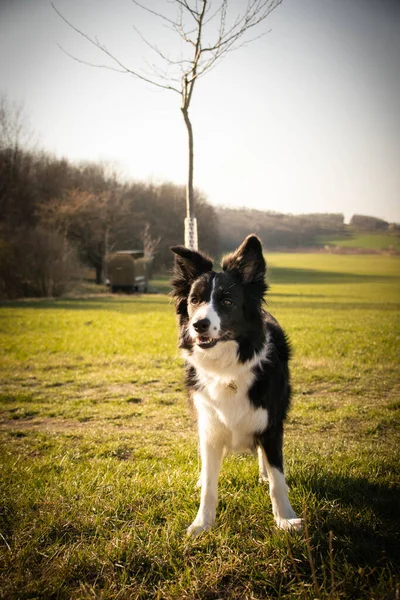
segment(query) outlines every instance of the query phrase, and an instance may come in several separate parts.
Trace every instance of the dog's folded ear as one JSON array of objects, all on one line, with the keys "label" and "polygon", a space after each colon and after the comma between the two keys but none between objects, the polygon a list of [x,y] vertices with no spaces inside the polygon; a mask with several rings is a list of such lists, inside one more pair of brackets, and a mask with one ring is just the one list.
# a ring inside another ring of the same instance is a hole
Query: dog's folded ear
[{"label": "dog's folded ear", "polygon": [[244,284],[258,284],[264,289],[260,291],[266,292],[267,287],[265,282],[266,268],[266,263],[263,254],[261,242],[255,234],[250,234],[244,241],[237,250],[223,259],[222,266],[223,270],[231,273],[239,277]]}]

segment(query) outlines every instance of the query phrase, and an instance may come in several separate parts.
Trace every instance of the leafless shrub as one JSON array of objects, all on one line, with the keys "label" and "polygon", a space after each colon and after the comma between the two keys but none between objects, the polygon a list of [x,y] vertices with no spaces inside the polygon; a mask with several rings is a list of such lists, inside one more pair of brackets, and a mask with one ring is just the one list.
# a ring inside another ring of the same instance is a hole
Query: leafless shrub
[{"label": "leafless shrub", "polygon": [[71,290],[79,280],[81,269],[75,249],[71,245],[68,240],[55,231],[49,231],[39,226],[31,230],[19,230],[12,237],[4,237],[0,239],[0,258],[2,266],[0,277],[0,294],[4,297],[58,297]]}]

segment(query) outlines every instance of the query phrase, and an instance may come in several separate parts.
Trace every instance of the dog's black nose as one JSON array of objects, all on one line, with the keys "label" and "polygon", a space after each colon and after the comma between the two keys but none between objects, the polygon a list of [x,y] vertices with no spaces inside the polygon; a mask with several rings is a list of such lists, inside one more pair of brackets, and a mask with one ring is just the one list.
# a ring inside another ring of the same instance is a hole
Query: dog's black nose
[{"label": "dog's black nose", "polygon": [[199,333],[204,333],[209,330],[210,324],[210,320],[207,318],[203,318],[194,323],[193,324],[194,329]]}]

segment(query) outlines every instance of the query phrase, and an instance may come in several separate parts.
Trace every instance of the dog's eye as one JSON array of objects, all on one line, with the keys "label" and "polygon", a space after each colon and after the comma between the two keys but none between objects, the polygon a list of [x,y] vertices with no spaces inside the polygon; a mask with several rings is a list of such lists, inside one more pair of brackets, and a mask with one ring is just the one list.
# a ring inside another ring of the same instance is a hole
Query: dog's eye
[{"label": "dog's eye", "polygon": [[229,298],[225,298],[222,300],[222,304],[227,307],[232,306],[233,303]]},{"label": "dog's eye", "polygon": [[190,300],[190,303],[194,305],[198,304],[199,302],[198,298],[194,297],[193,296]]}]

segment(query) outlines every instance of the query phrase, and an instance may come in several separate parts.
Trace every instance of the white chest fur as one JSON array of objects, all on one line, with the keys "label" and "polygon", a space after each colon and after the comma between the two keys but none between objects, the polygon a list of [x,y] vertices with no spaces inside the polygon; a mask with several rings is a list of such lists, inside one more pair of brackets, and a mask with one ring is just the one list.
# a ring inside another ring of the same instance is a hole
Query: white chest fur
[{"label": "white chest fur", "polygon": [[254,408],[250,401],[248,393],[254,379],[253,367],[265,357],[266,351],[244,364],[237,363],[237,342],[227,342],[216,346],[212,354],[208,351],[184,357],[195,366],[202,389],[194,394],[194,402],[198,413],[199,425],[208,438],[223,438],[223,443],[227,450],[242,451],[252,446],[254,434],[262,432],[266,428],[268,421],[268,415],[267,410],[260,408]]}]

